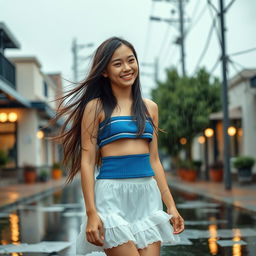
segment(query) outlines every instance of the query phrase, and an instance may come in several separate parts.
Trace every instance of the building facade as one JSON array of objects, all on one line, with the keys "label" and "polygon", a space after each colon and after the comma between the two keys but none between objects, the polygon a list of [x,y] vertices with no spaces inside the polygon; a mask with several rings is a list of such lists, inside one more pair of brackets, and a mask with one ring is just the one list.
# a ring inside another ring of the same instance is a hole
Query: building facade
[{"label": "building facade", "polygon": [[41,65],[39,61],[36,57],[27,57],[7,58],[4,54],[4,49],[9,48],[18,48],[19,45],[5,25],[0,22],[0,39],[1,43],[0,62],[0,153],[7,156],[7,160],[1,167],[2,172],[1,177],[7,176],[16,171],[17,177],[21,179],[23,165],[31,165],[36,166],[39,172],[41,168],[50,168],[54,162],[59,162],[62,157],[61,146],[46,138],[56,133],[61,124],[61,120],[55,127],[48,125],[48,121],[55,115],[55,111],[58,103],[54,100],[57,96],[61,96],[62,91],[61,74],[44,74],[41,70]]},{"label": "building facade", "polygon": [[[230,126],[228,131],[230,139],[230,152],[231,160],[238,156],[252,156],[256,161],[256,69],[252,69],[250,70],[244,70],[235,75],[232,79],[229,80],[228,93]],[[205,152],[207,152],[207,157],[210,164],[218,160],[223,161],[223,150],[224,146],[223,133],[223,112],[216,113],[212,113],[209,117],[211,125],[210,125],[213,130],[212,136],[205,138],[206,142],[200,144],[197,137],[195,140],[193,147],[194,158],[204,160],[205,158]],[[256,164],[252,172],[256,173]],[[232,167],[232,173],[237,171]]]}]

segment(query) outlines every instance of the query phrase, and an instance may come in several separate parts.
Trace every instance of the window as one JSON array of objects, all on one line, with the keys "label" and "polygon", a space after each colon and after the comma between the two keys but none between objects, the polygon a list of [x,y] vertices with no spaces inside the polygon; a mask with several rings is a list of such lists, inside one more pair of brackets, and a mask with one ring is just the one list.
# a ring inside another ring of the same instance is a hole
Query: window
[{"label": "window", "polygon": [[44,80],[44,96],[47,97],[48,97],[48,86],[46,82]]}]

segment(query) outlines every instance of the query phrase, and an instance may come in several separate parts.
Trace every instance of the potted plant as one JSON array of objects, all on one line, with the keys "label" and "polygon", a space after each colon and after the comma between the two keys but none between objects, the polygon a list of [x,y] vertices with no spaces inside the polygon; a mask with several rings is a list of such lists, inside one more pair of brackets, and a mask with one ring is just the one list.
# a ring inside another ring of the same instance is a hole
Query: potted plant
[{"label": "potted plant", "polygon": [[1,167],[5,166],[8,161],[8,157],[6,153],[2,150],[0,150],[0,167]]},{"label": "potted plant", "polygon": [[25,183],[35,183],[36,181],[37,176],[36,173],[36,167],[32,165],[26,164],[25,164],[23,168],[24,172],[24,179]]},{"label": "potted plant", "polygon": [[200,160],[193,160],[193,164],[197,172],[197,178],[198,176],[201,177],[201,171],[202,161]]},{"label": "potted plant", "polygon": [[195,181],[197,176],[197,170],[193,161],[191,160],[182,160],[184,161],[180,161],[178,165],[179,167],[178,171],[180,175],[181,178],[186,181]]},{"label": "potted plant", "polygon": [[52,167],[52,178],[56,180],[61,178],[62,176],[62,171],[60,165],[60,163],[55,162]]},{"label": "potted plant", "polygon": [[41,182],[45,182],[48,181],[49,176],[47,170],[45,169],[41,169],[39,175],[39,179]]},{"label": "potted plant", "polygon": [[223,163],[221,161],[217,161],[215,162],[210,165],[210,179],[215,182],[221,182],[223,178]]},{"label": "potted plant", "polygon": [[239,156],[234,160],[233,165],[238,171],[238,181],[242,183],[244,182],[248,182],[252,181],[252,168],[255,162],[255,159],[249,156]]}]

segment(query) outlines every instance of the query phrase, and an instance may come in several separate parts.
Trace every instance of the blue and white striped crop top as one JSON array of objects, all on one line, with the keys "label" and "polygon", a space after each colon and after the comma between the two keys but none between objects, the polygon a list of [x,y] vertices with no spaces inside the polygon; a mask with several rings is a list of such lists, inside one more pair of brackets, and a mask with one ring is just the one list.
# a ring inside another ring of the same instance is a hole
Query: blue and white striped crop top
[{"label": "blue and white striped crop top", "polygon": [[104,127],[106,120],[100,122],[99,126],[97,142],[98,146],[101,147],[109,143],[117,140],[123,138],[144,138],[148,139],[149,142],[151,142],[153,137],[153,127],[151,122],[152,118],[151,117],[147,117],[144,131],[142,135],[138,137],[136,134],[138,130],[137,124],[135,118],[134,120],[134,116],[112,116],[114,117],[110,117],[110,120],[104,129]]}]

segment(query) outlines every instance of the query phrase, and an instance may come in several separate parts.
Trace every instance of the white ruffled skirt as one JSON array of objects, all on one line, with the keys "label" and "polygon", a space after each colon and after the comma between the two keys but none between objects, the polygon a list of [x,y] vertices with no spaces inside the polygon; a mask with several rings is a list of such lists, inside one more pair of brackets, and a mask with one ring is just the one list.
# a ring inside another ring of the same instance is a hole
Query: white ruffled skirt
[{"label": "white ruffled skirt", "polygon": [[95,181],[95,202],[97,211],[103,223],[104,233],[104,246],[96,246],[90,243],[86,239],[86,220],[82,223],[76,243],[76,256],[82,256],[89,255],[94,252],[103,252],[96,255],[106,255],[104,249],[118,246],[129,241],[133,241],[137,248],[140,249],[147,247],[149,244],[160,241],[163,246],[165,243],[174,244],[180,241],[179,235],[174,235],[172,226],[170,220],[172,216],[163,211],[163,206],[159,189],[156,180],[152,177],[147,177],[143,178],[115,179],[99,179]]}]

